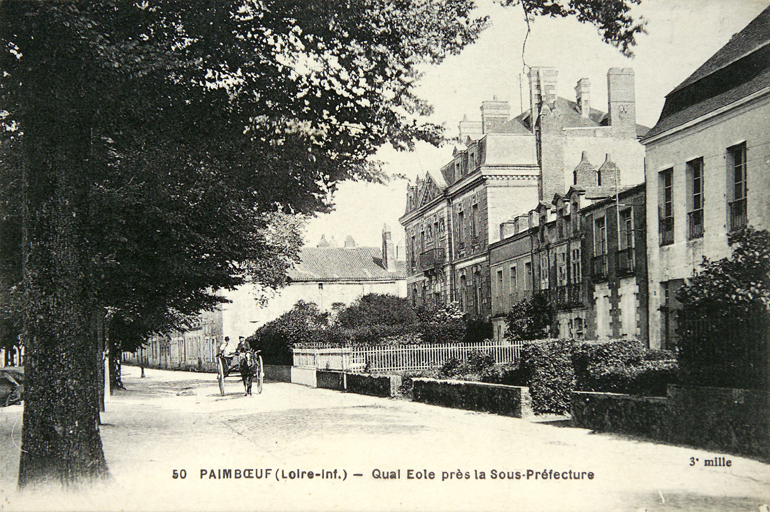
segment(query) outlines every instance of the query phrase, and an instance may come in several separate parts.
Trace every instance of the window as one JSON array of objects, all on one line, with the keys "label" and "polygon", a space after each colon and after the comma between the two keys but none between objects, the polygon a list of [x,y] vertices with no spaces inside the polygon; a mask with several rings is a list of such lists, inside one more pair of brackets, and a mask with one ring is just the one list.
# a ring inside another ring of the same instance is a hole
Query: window
[{"label": "window", "polygon": [[471,222],[472,236],[475,241],[479,236],[479,228],[478,223],[479,219],[478,210],[478,205],[474,204],[472,207],[471,216]]},{"label": "window", "polygon": [[566,249],[563,251],[559,251],[557,254],[557,286],[566,286],[567,282],[567,272],[566,253]]},{"label": "window", "polygon": [[674,239],[674,221],[673,198],[673,169],[669,169],[662,171],[659,175],[659,223],[660,245],[668,245],[673,243]]},{"label": "window", "polygon": [[517,295],[518,288],[517,277],[517,268],[515,265],[510,267],[510,271],[509,294],[512,296]]},{"label": "window", "polygon": [[433,236],[434,236],[436,240],[438,240],[440,232],[439,229],[439,222],[437,221],[435,221],[433,227]]},{"label": "window", "polygon": [[689,194],[688,195],[688,239],[700,238],[703,236],[704,224],[704,214],[703,209],[704,199],[703,162],[702,158],[691,161],[687,163],[687,174]]},{"label": "window", "polygon": [[525,262],[525,291],[531,291],[532,289],[533,278],[532,263],[530,262]]},{"label": "window", "polygon": [[496,295],[498,298],[501,297],[503,290],[503,271],[498,269],[497,274],[497,286]]},{"label": "window", "polygon": [[318,283],[318,290],[321,291],[324,289],[324,283]]},{"label": "window", "polygon": [[580,248],[576,248],[571,251],[571,278],[573,285],[582,282],[581,250]]},{"label": "window", "polygon": [[633,218],[633,210],[629,208],[621,211],[619,216],[620,224],[620,241],[618,255],[618,271],[622,273],[632,273],[635,269],[634,241]]},{"label": "window", "polygon": [[411,266],[413,269],[416,265],[416,238],[413,234],[411,238],[410,251],[410,260]]},{"label": "window", "polygon": [[608,269],[607,254],[607,237],[605,217],[600,217],[595,219],[594,224],[594,276],[599,278],[606,277]]},{"label": "window", "polygon": [[743,143],[728,149],[728,163],[730,167],[728,170],[728,192],[730,225],[730,229],[733,230],[743,227],[747,225],[747,188],[746,145]]},{"label": "window", "polygon": [[547,253],[542,253],[540,259],[540,290],[547,290],[549,287],[549,259]]},{"label": "window", "polygon": [[464,246],[465,233],[464,218],[464,213],[462,210],[458,212],[458,247],[462,249]]}]

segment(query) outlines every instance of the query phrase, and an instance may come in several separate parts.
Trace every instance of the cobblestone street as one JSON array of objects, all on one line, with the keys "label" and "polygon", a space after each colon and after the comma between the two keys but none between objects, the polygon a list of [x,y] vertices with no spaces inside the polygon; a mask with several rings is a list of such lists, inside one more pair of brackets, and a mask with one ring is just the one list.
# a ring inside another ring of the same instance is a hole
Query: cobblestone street
[{"label": "cobblestone street", "polygon": [[[560,510],[756,510],[770,500],[770,466],[747,458],[649,442],[544,423],[278,383],[266,383],[263,394],[244,398],[240,381],[228,378],[225,397],[220,396],[214,375],[150,370],[140,380],[138,368],[125,367],[126,390],[109,399],[101,432],[112,481],[77,494],[43,493],[21,496],[15,493],[21,406],[1,409],[0,484],[3,508],[14,510],[71,509],[158,510]],[[731,460],[731,467],[705,467],[703,461],[719,456]]]}]

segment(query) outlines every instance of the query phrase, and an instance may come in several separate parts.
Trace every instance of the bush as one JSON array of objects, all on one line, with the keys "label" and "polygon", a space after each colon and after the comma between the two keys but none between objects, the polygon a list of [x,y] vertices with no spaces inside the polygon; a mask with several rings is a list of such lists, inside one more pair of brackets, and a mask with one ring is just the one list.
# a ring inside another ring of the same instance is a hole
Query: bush
[{"label": "bush", "polygon": [[608,392],[647,396],[666,396],[668,384],[677,381],[679,369],[676,361],[645,361],[635,366],[616,366],[591,369],[588,378],[581,383],[578,389],[586,391]]},{"label": "bush", "polygon": [[422,341],[419,330],[416,325],[370,325],[349,329],[343,329],[348,342],[354,345],[405,345],[418,344]]},{"label": "bush", "polygon": [[575,345],[572,357],[576,380],[575,385],[578,390],[585,391],[606,392],[653,396],[666,396],[667,384],[677,382],[679,368],[672,352],[663,350],[646,351],[641,342],[634,340],[614,340],[606,342],[583,342]]},{"label": "bush", "polygon": [[339,312],[336,321],[339,326],[345,328],[357,328],[371,326],[402,326],[416,324],[417,316],[406,298],[399,297],[392,295],[371,293],[358,298],[354,303]]},{"label": "bush", "polygon": [[472,319],[467,321],[464,335],[462,338],[462,343],[480,343],[492,338],[494,334],[492,323],[481,320],[474,320]]},{"label": "bush", "polygon": [[522,348],[521,368],[522,378],[527,382],[532,402],[532,409],[536,414],[547,413],[563,414],[570,412],[570,395],[574,387],[575,378],[572,361],[573,342],[569,340],[539,340],[525,342]]}]

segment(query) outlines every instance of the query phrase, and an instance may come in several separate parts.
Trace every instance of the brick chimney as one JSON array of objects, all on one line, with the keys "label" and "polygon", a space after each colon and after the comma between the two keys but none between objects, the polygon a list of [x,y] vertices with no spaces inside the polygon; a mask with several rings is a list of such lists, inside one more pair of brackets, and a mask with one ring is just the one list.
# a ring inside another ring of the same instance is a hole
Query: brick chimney
[{"label": "brick chimney", "polygon": [[345,238],[344,243],[344,248],[349,249],[355,248],[356,246],[355,242],[352,236],[350,235],[349,235]]},{"label": "brick chimney", "polygon": [[608,115],[612,133],[615,137],[636,138],[635,88],[634,81],[634,72],[632,68],[610,68],[607,75],[608,91]]},{"label": "brick chimney", "polygon": [[580,112],[582,117],[588,118],[590,113],[590,80],[587,78],[582,78],[577,83],[575,88],[576,94],[576,101],[577,107]]},{"label": "brick chimney", "polygon": [[396,259],[394,243],[393,243],[389,226],[384,223],[382,234],[382,265],[385,270],[389,272],[394,272],[396,269]]},{"label": "brick chimney", "polygon": [[510,106],[508,102],[498,100],[495,95],[491,101],[483,101],[480,108],[481,112],[481,122],[483,134],[499,132],[502,125],[508,121],[510,114]]},{"label": "brick chimney", "polygon": [[475,138],[483,134],[482,122],[476,121],[469,121],[467,115],[465,115],[458,125],[459,135],[457,141],[464,144],[468,137]]},{"label": "brick chimney", "polygon": [[534,128],[543,105],[547,104],[551,110],[555,109],[556,99],[556,88],[558,75],[558,71],[554,68],[546,67],[532,67],[529,72],[530,105],[531,111],[531,123]]}]

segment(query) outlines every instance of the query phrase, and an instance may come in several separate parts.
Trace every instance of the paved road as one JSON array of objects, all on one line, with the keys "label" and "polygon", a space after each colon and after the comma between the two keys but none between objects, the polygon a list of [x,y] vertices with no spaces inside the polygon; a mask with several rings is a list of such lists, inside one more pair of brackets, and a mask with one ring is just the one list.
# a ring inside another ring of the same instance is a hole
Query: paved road
[{"label": "paved road", "polygon": [[[399,400],[381,399],[281,383],[267,383],[263,395],[244,398],[239,381],[227,379],[227,396],[220,396],[213,375],[147,370],[147,378],[140,379],[136,368],[125,368],[127,390],[111,398],[103,415],[102,440],[113,478],[110,483],[75,495],[52,494],[18,495],[13,490],[18,457],[10,432],[18,443],[20,405],[0,410],[0,507],[9,509],[224,510],[555,510],[563,511],[630,510],[759,510],[759,506],[770,501],[770,466],[753,460],[729,455],[731,467],[690,466],[691,456],[703,460],[720,454],[487,414],[447,409]],[[174,470],[187,476],[174,479]]]}]

